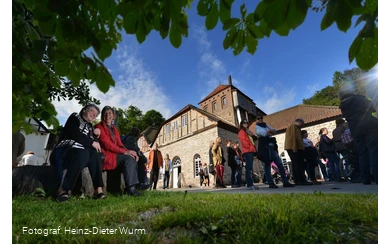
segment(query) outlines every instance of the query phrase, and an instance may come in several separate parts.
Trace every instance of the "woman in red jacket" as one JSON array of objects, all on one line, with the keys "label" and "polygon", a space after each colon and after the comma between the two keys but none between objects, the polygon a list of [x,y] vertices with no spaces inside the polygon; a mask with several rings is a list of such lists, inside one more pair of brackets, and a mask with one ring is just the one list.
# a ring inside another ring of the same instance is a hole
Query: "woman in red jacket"
[{"label": "woman in red jacket", "polygon": [[128,150],[123,144],[121,140],[119,131],[113,123],[115,118],[115,114],[114,109],[109,106],[105,106],[102,111],[101,116],[101,122],[96,125],[95,128],[99,128],[101,132],[99,140],[102,150],[105,156],[105,158],[102,166],[103,170],[114,170],[118,168],[123,172],[127,195],[136,196],[142,195],[136,190],[136,186],[138,183],[137,166],[138,156],[136,152],[132,150]]},{"label": "woman in red jacket", "polygon": [[254,135],[249,130],[249,124],[247,120],[242,120],[240,123],[240,129],[238,133],[239,140],[240,140],[242,155],[244,159],[246,164],[245,169],[245,173],[246,183],[249,190],[258,190],[259,188],[253,184],[253,180],[252,175],[253,165],[254,155],[256,151],[255,145],[253,137]]}]

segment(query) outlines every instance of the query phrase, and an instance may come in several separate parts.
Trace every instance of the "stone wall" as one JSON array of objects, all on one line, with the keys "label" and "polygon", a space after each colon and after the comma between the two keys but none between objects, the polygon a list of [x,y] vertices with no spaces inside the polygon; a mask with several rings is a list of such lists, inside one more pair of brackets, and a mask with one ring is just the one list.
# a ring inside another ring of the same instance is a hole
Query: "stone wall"
[{"label": "stone wall", "polygon": [[[331,121],[327,122],[311,126],[300,128],[303,130],[307,130],[308,132],[308,138],[312,140],[313,144],[317,143],[319,139],[319,132],[321,128],[327,128],[329,133],[328,132],[328,137],[332,138],[332,132],[336,127],[335,121]],[[285,133],[284,133],[274,136],[276,137],[279,149],[279,153],[283,152],[284,150],[285,137]]]}]

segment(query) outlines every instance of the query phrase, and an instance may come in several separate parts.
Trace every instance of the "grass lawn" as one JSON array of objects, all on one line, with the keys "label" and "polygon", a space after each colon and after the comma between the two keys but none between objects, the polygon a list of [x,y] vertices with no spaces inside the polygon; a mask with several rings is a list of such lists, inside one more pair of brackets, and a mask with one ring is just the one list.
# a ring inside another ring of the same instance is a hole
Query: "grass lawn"
[{"label": "grass lawn", "polygon": [[109,194],[105,200],[82,199],[74,196],[68,202],[58,203],[50,198],[40,198],[32,196],[14,197],[12,203],[12,238],[14,243],[378,243],[378,194],[325,194],[318,192],[311,194],[231,194],[146,191],[141,197],[115,196]]}]

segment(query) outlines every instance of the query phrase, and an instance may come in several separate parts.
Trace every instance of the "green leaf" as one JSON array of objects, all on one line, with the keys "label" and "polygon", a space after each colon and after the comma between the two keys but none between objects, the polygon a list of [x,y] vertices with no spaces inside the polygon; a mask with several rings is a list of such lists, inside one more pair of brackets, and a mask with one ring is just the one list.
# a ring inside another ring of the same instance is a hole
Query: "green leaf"
[{"label": "green leaf", "polygon": [[247,24],[247,27],[249,34],[253,36],[254,38],[259,39],[264,37],[264,34],[260,31],[260,27],[253,24],[249,24],[248,26]]},{"label": "green leaf", "polygon": [[67,76],[69,72],[69,60],[65,60],[61,61],[62,60],[57,60],[54,66],[55,68],[55,73],[59,76]]},{"label": "green leaf", "polygon": [[362,38],[359,36],[357,36],[354,40],[352,44],[349,49],[348,55],[349,57],[349,61],[351,64],[354,59],[355,59],[356,55],[360,49],[361,41],[362,43]]},{"label": "green leaf", "polygon": [[244,38],[245,44],[243,44],[247,47],[246,51],[253,55],[256,52],[258,43],[258,39],[253,37],[253,36],[249,34],[250,35],[245,35],[245,40]]},{"label": "green leaf", "polygon": [[210,1],[206,0],[199,0],[197,7],[198,14],[201,16],[205,16],[209,13],[210,9],[209,5],[210,3]]},{"label": "green leaf", "polygon": [[236,38],[238,33],[236,28],[231,28],[226,34],[225,38],[223,42],[223,46],[225,50],[227,49],[234,43],[235,39]]},{"label": "green leaf", "polygon": [[118,5],[118,14],[124,17],[133,12],[135,12],[139,11],[139,7],[131,2],[120,2]]},{"label": "green leaf", "polygon": [[276,29],[274,31],[281,36],[288,36],[290,29],[290,28],[286,22],[283,25]]},{"label": "green leaf", "polygon": [[276,29],[283,25],[283,24],[286,20],[288,7],[289,5],[290,0],[277,0],[267,5],[266,9],[263,16],[265,20],[270,28],[275,30]]},{"label": "green leaf", "polygon": [[236,24],[240,22],[240,19],[236,18],[232,18],[228,19],[228,20],[224,22],[223,26],[223,30],[227,30],[231,28],[236,25]]},{"label": "green leaf", "polygon": [[374,13],[378,7],[378,0],[366,0],[364,6],[369,12],[370,13]]},{"label": "green leaf", "polygon": [[237,36],[234,41],[232,45],[233,53],[236,56],[241,53],[244,47],[245,40],[244,31],[240,29],[238,32]]},{"label": "green leaf", "polygon": [[79,86],[80,82],[80,72],[79,72],[74,64],[71,64],[69,68],[69,72],[68,76],[67,76],[72,83],[75,87]]},{"label": "green leaf", "polygon": [[173,23],[178,24],[180,20],[181,9],[179,5],[179,1],[170,1],[169,4],[170,10],[170,14],[172,22]]},{"label": "green leaf", "polygon": [[48,41],[40,39],[42,40],[36,40],[32,41],[32,48],[30,52],[30,58],[32,62],[41,62],[43,58],[43,55],[46,49],[47,42]]},{"label": "green leaf", "polygon": [[272,30],[268,25],[267,22],[263,21],[261,21],[260,24],[260,30],[265,36],[270,37]]},{"label": "green leaf", "polygon": [[321,22],[321,31],[325,30],[333,24],[335,20],[335,14],[338,0],[329,0],[327,5],[326,12]]},{"label": "green leaf", "polygon": [[35,20],[37,20],[40,22],[49,22],[53,20],[53,15],[55,15],[55,13],[48,9],[48,4],[45,2],[47,1],[38,1],[37,0],[36,5],[32,12],[33,15]]},{"label": "green leaf", "polygon": [[123,22],[123,26],[127,34],[135,34],[138,27],[140,16],[139,12],[134,12],[125,16]]},{"label": "green leaf", "polygon": [[223,23],[229,19],[230,19],[231,15],[231,7],[234,0],[220,0],[219,5],[219,11],[221,23]]},{"label": "green leaf", "polygon": [[335,13],[335,20],[337,24],[339,30],[346,32],[350,27],[352,22],[353,10],[351,6],[348,1],[349,0],[338,0],[337,7]]},{"label": "green leaf", "polygon": [[257,6],[254,13],[255,15],[255,22],[256,22],[260,21],[263,17],[264,13],[266,10],[266,6],[267,6],[265,2],[263,1],[261,1]]},{"label": "green leaf", "polygon": [[162,39],[164,39],[168,36],[169,30],[169,26],[170,20],[166,17],[163,15],[161,18],[161,25],[160,29],[159,33],[160,31],[160,37],[161,35]]},{"label": "green leaf", "polygon": [[55,50],[54,52],[55,46],[55,41],[50,40],[49,42],[48,40],[47,50],[47,54],[49,61],[49,62],[54,63],[55,59]]},{"label": "green leaf", "polygon": [[188,27],[189,29],[188,22],[188,17],[184,14],[182,14],[181,19],[178,25],[176,25],[176,26],[180,32],[182,36],[188,37]]},{"label": "green leaf", "polygon": [[374,37],[365,38],[361,41],[360,48],[356,56],[356,63],[358,67],[366,71],[367,71],[374,67],[378,62],[378,29],[376,29]]},{"label": "green leaf", "polygon": [[111,56],[112,48],[112,47],[108,41],[103,40],[103,41],[100,42],[100,48],[97,53],[98,57],[103,61],[110,56]]},{"label": "green leaf", "polygon": [[142,14],[139,19],[138,26],[137,25],[136,36],[137,40],[140,44],[144,42],[146,38],[146,27],[145,22],[146,20]]},{"label": "green leaf", "polygon": [[217,3],[214,3],[212,6],[210,11],[206,17],[205,23],[206,27],[207,30],[211,30],[214,29],[218,22],[218,16],[219,18],[218,11],[218,7]]},{"label": "green leaf", "polygon": [[366,21],[368,16],[367,14],[365,14],[361,15],[356,21],[355,26],[356,28],[362,21]]},{"label": "green leaf", "polygon": [[52,20],[45,22],[47,21],[39,21],[38,26],[41,32],[46,35],[51,36],[53,36],[55,32],[56,28],[56,21],[53,21],[53,18]]},{"label": "green leaf", "polygon": [[306,17],[308,9],[309,9],[309,5],[307,5],[306,1],[298,0],[291,0],[290,3],[286,21],[289,27],[294,30],[303,23]]},{"label": "green leaf", "polygon": [[169,33],[169,38],[171,43],[175,48],[179,48],[181,44],[182,40],[182,37],[180,33],[175,26],[171,26]]},{"label": "green leaf", "polygon": [[102,67],[98,67],[97,71],[96,72],[96,85],[101,92],[105,93],[109,90],[110,84],[110,78],[106,72],[105,73]]}]

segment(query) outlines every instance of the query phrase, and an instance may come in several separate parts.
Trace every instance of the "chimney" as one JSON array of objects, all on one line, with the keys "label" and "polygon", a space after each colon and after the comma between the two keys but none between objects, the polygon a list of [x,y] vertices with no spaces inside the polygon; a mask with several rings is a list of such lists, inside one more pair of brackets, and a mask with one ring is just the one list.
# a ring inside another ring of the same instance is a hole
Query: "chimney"
[{"label": "chimney", "polygon": [[232,79],[230,74],[228,77],[228,84],[231,85],[232,85]]}]

